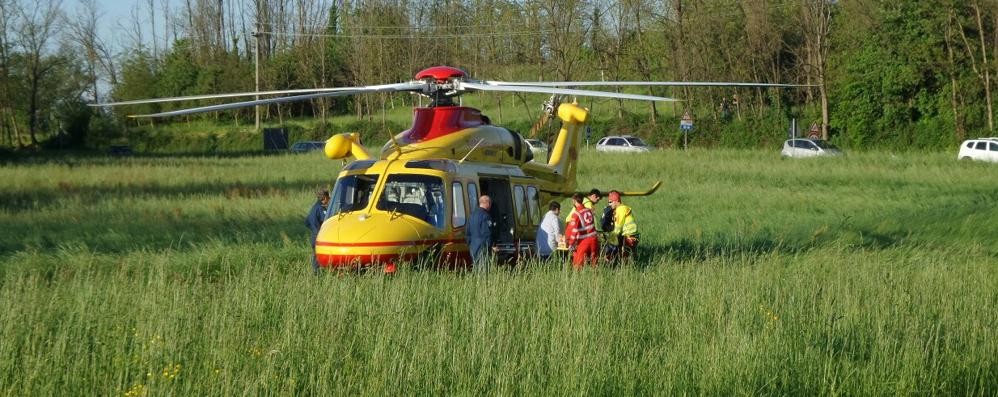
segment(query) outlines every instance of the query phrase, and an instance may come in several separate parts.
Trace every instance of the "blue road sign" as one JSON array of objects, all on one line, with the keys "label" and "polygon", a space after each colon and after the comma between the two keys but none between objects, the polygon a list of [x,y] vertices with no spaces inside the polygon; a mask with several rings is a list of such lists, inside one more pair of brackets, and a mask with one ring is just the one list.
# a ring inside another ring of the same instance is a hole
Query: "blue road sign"
[{"label": "blue road sign", "polygon": [[680,123],[680,128],[684,133],[688,133],[693,130],[694,126],[694,121],[688,110],[686,110],[681,118]]}]

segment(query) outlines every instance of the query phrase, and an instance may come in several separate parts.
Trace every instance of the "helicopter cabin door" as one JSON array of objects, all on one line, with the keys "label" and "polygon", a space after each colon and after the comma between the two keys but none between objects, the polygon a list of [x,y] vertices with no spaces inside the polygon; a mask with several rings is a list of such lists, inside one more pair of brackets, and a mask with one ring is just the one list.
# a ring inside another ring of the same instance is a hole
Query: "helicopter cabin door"
[{"label": "helicopter cabin door", "polygon": [[491,210],[489,211],[494,224],[492,230],[493,244],[511,244],[514,242],[515,220],[511,190],[508,178],[498,177],[492,177],[480,176],[479,181],[482,195],[487,195],[491,198],[492,204]]}]

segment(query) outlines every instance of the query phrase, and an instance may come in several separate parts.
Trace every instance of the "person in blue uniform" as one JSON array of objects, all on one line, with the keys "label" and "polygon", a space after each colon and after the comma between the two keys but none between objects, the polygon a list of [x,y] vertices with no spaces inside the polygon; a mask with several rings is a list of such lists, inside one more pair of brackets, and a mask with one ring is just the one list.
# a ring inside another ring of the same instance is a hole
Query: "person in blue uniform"
[{"label": "person in blue uniform", "polygon": [[486,195],[482,195],[479,199],[479,205],[473,212],[466,229],[466,238],[472,260],[472,269],[477,272],[483,272],[487,270],[487,258],[492,246],[492,230],[491,232],[492,221],[489,211],[491,208],[491,201],[490,197]]},{"label": "person in blue uniform", "polygon": [[311,230],[311,246],[313,249],[312,262],[313,272],[318,274],[319,270],[319,265],[315,253],[315,246],[318,234],[321,226],[326,217],[330,200],[329,190],[321,189],[317,193],[317,200],[311,209],[305,220],[305,225]]}]

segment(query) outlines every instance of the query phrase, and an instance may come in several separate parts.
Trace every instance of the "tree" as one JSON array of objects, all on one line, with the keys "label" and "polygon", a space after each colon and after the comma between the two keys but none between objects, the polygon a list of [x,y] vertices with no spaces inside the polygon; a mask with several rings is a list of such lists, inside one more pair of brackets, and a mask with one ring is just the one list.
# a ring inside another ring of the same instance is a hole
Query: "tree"
[{"label": "tree", "polygon": [[100,18],[100,12],[95,0],[79,0],[80,4],[75,18],[67,18],[66,25],[71,39],[83,52],[90,84],[91,95],[93,102],[99,102],[99,89],[98,84],[100,74],[106,75],[112,85],[116,84],[116,74],[113,63],[113,58],[109,48],[97,33],[97,28]]},{"label": "tree", "polygon": [[42,86],[45,80],[62,59],[48,56],[44,55],[49,48],[50,42],[60,30],[59,22],[61,14],[60,8],[62,0],[37,0],[30,10],[26,7],[21,9],[21,24],[17,32],[19,42],[25,54],[27,71],[29,106],[27,113],[30,139],[33,146],[38,144],[37,132],[39,125],[40,98]]},{"label": "tree", "polygon": [[4,140],[12,146],[17,147],[21,146],[20,137],[18,133],[10,96],[12,92],[13,82],[11,71],[11,52],[13,48],[9,34],[11,30],[15,16],[14,11],[18,6],[14,0],[0,0],[0,92],[8,93],[0,96],[0,127]]},{"label": "tree", "polygon": [[829,110],[829,103],[827,91],[827,78],[828,56],[830,47],[829,40],[834,12],[835,2],[827,0],[803,0],[801,4],[800,21],[804,34],[804,44],[806,56],[805,64],[809,76],[814,76],[814,83],[818,85],[822,117],[821,134],[823,140],[828,140]]}]

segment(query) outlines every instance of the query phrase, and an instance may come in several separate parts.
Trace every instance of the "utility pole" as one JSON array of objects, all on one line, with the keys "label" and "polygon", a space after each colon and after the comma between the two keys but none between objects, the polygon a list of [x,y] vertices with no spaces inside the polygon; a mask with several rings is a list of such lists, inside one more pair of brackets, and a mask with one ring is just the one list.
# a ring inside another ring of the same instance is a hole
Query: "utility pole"
[{"label": "utility pole", "polygon": [[[260,68],[259,64],[260,44],[260,30],[259,19],[257,25],[257,30],[253,32],[253,36],[255,39],[255,52],[254,56],[255,72],[255,91],[260,92],[260,78],[259,74]],[[260,132],[260,105],[255,105],[255,132]],[[260,99],[259,95],[255,95],[255,101]]]}]

